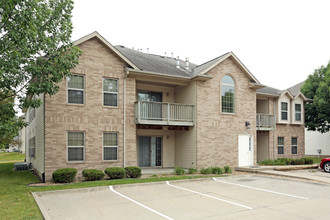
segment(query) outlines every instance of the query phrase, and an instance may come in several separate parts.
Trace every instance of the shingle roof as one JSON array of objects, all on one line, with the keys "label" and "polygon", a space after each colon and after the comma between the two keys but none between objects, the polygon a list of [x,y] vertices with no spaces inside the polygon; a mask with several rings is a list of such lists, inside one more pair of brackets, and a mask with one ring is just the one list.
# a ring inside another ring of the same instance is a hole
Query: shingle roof
[{"label": "shingle roof", "polygon": [[302,82],[297,84],[287,89],[294,97],[298,95],[301,91],[300,90],[301,86],[306,82],[304,81]]},{"label": "shingle roof", "polygon": [[198,75],[199,74],[216,63],[228,54],[230,53],[225,53],[227,54],[224,54],[214,59],[204,63],[195,67],[194,71],[194,75]]},{"label": "shingle roof", "polygon": [[278,89],[266,86],[266,87],[259,89],[256,90],[257,94],[264,94],[276,96],[280,96],[283,92],[282,90],[278,90]]},{"label": "shingle roof", "polygon": [[143,52],[127,48],[123,46],[115,46],[117,50],[118,50],[128,59],[137,66],[140,70],[145,71],[151,72],[160,73],[171,75],[187,77],[193,77],[193,70],[196,66],[196,64],[189,62],[189,70],[185,70],[185,61],[180,60],[180,68],[176,68],[176,64],[177,58],[173,59],[170,57],[166,57],[152,54],[144,53]]}]

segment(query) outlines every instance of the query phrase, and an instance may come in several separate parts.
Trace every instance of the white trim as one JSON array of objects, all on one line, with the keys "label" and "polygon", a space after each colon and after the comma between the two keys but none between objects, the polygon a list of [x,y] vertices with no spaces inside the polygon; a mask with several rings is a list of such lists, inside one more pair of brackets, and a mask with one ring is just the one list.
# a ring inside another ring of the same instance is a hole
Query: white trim
[{"label": "white trim", "polygon": [[[69,88],[69,85],[68,85],[70,76],[69,75],[66,79],[67,92],[67,96],[66,98],[67,100],[67,104],[78,105],[85,105],[85,90],[86,84],[85,86],[86,80],[85,80],[86,78],[84,74],[81,74],[71,73],[72,76],[82,76],[83,78],[83,84],[84,88],[82,89],[73,88]],[[80,91],[84,92],[83,93],[83,103],[69,103],[69,90]]]},{"label": "white trim", "polygon": [[138,202],[135,200],[127,196],[126,196],[119,192],[115,190],[113,186],[109,186],[110,190],[120,196],[140,206],[148,210],[165,218],[170,220],[174,220],[174,219],[155,210],[139,202]]},{"label": "white trim", "polygon": [[166,181],[167,185],[168,185],[172,187],[187,191],[193,193],[203,196],[214,199],[220,201],[234,205],[242,207],[246,209],[252,210],[253,208],[237,203],[222,199],[212,196],[205,194],[195,191],[181,187],[170,184],[169,181]]},{"label": "white trim", "polygon": [[243,187],[256,190],[270,193],[286,196],[300,199],[307,200],[309,199],[305,197],[303,197],[297,196],[284,193],[277,192],[269,190],[253,187],[239,184],[233,183],[228,182],[219,180],[214,177],[213,176],[213,180],[217,182],[221,182],[221,183],[233,185],[241,187]]}]

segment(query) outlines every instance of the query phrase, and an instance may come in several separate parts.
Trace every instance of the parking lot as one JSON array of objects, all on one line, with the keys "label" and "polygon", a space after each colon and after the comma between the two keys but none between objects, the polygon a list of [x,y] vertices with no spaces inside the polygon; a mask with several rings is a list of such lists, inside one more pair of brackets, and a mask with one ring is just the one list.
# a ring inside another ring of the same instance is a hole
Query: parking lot
[{"label": "parking lot", "polygon": [[329,205],[330,201],[330,186],[326,184],[320,184],[280,178],[252,175],[241,175],[236,176],[183,181],[175,181],[146,184],[123,185],[59,191],[33,193],[45,219],[236,219],[240,218],[249,219],[326,219],[330,217]]}]

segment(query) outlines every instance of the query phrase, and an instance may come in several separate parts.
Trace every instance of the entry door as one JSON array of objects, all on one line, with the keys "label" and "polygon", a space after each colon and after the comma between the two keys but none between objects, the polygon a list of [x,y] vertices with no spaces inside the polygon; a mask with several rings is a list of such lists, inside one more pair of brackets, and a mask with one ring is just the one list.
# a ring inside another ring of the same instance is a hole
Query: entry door
[{"label": "entry door", "polygon": [[161,166],[162,156],[162,137],[142,136],[138,136],[139,142],[139,166],[142,167],[150,167]]},{"label": "entry door", "polygon": [[239,146],[239,153],[238,158],[239,162],[239,166],[252,166],[253,164],[253,143],[252,136],[250,135],[239,135],[239,142],[238,140]]}]

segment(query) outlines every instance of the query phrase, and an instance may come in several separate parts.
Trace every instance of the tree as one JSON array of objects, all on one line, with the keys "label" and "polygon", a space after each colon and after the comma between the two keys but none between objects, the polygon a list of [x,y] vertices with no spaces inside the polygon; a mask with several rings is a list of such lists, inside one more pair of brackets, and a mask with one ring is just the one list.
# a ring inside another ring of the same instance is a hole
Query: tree
[{"label": "tree", "polygon": [[[13,118],[13,111],[15,112],[13,104],[14,99],[18,100],[20,108],[39,107],[41,103],[41,100],[31,98],[34,94],[38,95],[42,93],[52,95],[56,93],[59,89],[58,84],[62,79],[70,74],[70,70],[74,68],[78,63],[81,52],[77,47],[72,44],[71,39],[72,29],[71,14],[73,7],[73,1],[69,0],[0,0],[0,109],[6,109],[9,111],[1,111],[1,118],[11,118],[11,120],[20,120]],[[9,120],[2,120],[0,127],[18,126],[22,127],[22,122],[15,123]]]},{"label": "tree", "polygon": [[316,131],[316,130],[322,133],[328,132],[330,129],[330,60],[326,67],[322,66],[318,69],[315,70],[313,74],[308,76],[308,78],[305,82],[301,89],[301,90],[304,95],[313,101],[306,103],[305,108],[305,125],[308,130]]}]

